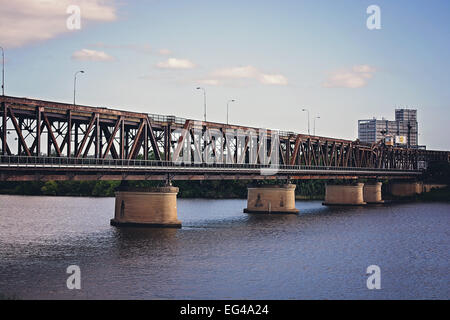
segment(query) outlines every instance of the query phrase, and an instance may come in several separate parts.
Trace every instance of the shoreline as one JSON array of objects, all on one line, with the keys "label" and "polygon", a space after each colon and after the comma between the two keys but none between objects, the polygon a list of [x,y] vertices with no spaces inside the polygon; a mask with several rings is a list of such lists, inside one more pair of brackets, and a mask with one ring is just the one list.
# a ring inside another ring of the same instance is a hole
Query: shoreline
[{"label": "shoreline", "polygon": [[[388,195],[383,195],[383,200],[385,200],[386,204],[395,203],[418,202],[450,202],[450,189],[433,190],[427,193],[419,194],[412,196],[401,197],[395,198]],[[91,195],[69,194],[59,194],[55,195],[45,194],[31,194],[8,192],[0,192],[0,196],[18,196],[41,197],[60,197],[83,198],[114,198],[114,195]],[[227,196],[219,197],[199,197],[179,196],[178,199],[191,199],[214,200],[245,200],[246,197]],[[319,195],[313,196],[295,195],[295,201],[323,201],[325,196]]]}]

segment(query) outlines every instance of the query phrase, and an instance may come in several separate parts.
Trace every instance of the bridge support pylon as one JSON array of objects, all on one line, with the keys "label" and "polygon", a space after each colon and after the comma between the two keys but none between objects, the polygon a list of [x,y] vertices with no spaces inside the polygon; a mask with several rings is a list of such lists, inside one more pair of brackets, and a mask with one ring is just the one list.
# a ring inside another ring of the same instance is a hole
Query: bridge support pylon
[{"label": "bridge support pylon", "polygon": [[364,183],[363,190],[363,197],[364,201],[368,204],[383,204],[385,200],[382,200],[382,182],[373,181],[369,181],[369,182]]},{"label": "bridge support pylon", "polygon": [[119,227],[158,227],[181,228],[181,221],[178,220],[177,213],[177,194],[179,190],[178,187],[166,186],[164,187],[159,187],[131,190],[121,190],[115,193],[115,218],[110,220],[111,225]]},{"label": "bridge support pylon", "polygon": [[363,190],[364,183],[351,183],[353,184],[333,185],[327,184],[326,187],[325,200],[323,205],[351,206],[365,205],[367,203],[364,201]]},{"label": "bridge support pylon", "polygon": [[389,187],[391,195],[399,197],[412,196],[416,195],[417,194],[421,194],[423,191],[423,183],[414,181],[407,181],[403,182],[392,182]]},{"label": "bridge support pylon", "polygon": [[289,184],[277,185],[265,185],[248,187],[247,208],[244,209],[244,213],[275,214],[295,214],[299,212],[299,210],[295,208],[295,191],[296,185],[288,183]]}]

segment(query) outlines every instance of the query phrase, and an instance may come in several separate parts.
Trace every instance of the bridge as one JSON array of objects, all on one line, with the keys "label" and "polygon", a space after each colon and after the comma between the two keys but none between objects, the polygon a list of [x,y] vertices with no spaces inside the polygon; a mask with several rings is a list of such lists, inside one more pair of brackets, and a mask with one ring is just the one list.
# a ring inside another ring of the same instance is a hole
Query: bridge
[{"label": "bridge", "polygon": [[[176,207],[176,188],[170,186],[171,180],[236,179],[250,180],[267,179],[285,180],[314,179],[408,179],[420,176],[422,172],[421,168],[431,161],[450,161],[450,152],[396,147],[383,144],[367,144],[356,141],[308,135],[298,133],[233,125],[98,107],[86,106],[7,96],[0,96],[1,111],[0,136],[0,181],[90,180],[164,180],[168,185],[162,189],[141,192],[147,204],[152,194],[167,195],[163,207],[170,203]],[[294,202],[292,185],[288,183],[276,188],[249,188],[249,212],[255,211],[284,212],[296,211]],[[121,191],[116,198],[116,222],[120,220],[120,212],[124,221],[130,224],[144,214],[139,207],[146,205],[136,198],[140,193],[136,191]],[[339,195],[347,187],[351,199],[355,191],[357,200],[345,200],[344,205],[351,202],[364,203],[363,190],[370,187],[358,184],[338,187],[334,186],[327,187],[328,203],[338,202],[332,198],[347,198]],[[124,219],[124,206],[129,203],[138,216]],[[377,181],[374,193],[380,193],[381,187]],[[174,226],[179,224],[175,218]]]}]

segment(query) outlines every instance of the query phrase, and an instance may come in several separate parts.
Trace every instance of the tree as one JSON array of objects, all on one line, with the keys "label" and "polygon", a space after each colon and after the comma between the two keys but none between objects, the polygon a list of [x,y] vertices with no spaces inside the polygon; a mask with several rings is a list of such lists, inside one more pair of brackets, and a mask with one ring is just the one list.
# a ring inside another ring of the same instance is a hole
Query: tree
[{"label": "tree", "polygon": [[50,195],[54,196],[58,194],[58,184],[54,181],[47,181],[41,189],[42,194],[46,195]]}]

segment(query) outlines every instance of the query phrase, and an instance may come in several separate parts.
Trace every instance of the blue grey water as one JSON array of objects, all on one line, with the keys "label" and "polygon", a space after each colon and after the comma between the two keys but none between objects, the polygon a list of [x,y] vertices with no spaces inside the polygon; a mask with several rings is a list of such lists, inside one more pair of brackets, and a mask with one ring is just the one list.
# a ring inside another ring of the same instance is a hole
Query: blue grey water
[{"label": "blue grey water", "polygon": [[[114,209],[114,198],[31,197],[15,196],[0,196],[0,297],[24,299],[450,299],[449,243],[450,203],[417,203],[393,204],[380,207],[340,208],[323,207],[319,201],[297,201],[298,215],[249,215],[242,213],[246,200],[178,200],[179,217],[183,222],[183,229],[118,229],[109,225]],[[366,285],[366,267],[377,264],[381,270],[381,290],[369,290]],[[81,290],[68,290],[66,267],[77,264],[81,270]]]}]

